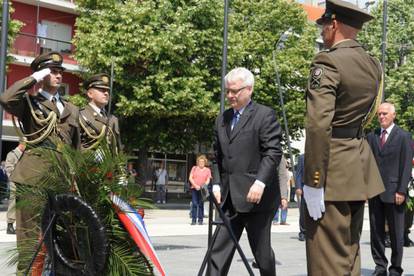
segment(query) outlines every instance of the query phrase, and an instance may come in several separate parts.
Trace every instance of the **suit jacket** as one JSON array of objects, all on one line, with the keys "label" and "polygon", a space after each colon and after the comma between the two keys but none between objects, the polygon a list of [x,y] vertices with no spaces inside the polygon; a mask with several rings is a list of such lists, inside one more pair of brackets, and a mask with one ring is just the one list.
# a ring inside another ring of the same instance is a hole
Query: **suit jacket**
[{"label": "suit jacket", "polygon": [[375,108],[370,110],[379,90],[382,71],[378,61],[366,53],[362,46],[354,40],[345,40],[334,45],[331,49],[318,53],[312,62],[311,73],[307,89],[307,102],[305,158],[304,184],[317,188],[325,187],[325,201],[350,201],[365,200],[385,191],[373,154],[365,138],[332,138],[332,128],[345,129],[360,129],[363,122],[369,113],[375,112]]},{"label": "suit jacket", "polygon": [[[233,110],[229,109],[219,115],[215,123],[214,138],[214,147],[217,163],[219,169],[222,200],[224,205],[230,196],[235,212],[248,212],[271,211],[276,209],[280,202],[280,191],[278,183],[278,167],[282,153],[280,144],[281,134],[281,129],[279,124],[276,119],[275,111],[268,107],[253,102],[246,107],[234,129],[231,131],[231,123],[233,116]],[[262,181],[266,186],[261,200],[259,204],[247,203],[246,198],[250,188],[256,179]]]},{"label": "suit jacket", "polygon": [[302,154],[298,156],[298,161],[295,173],[296,173],[295,180],[295,184],[297,189],[303,189],[304,182],[303,184],[304,176],[304,155]]},{"label": "suit jacket", "polygon": [[[75,148],[79,148],[80,143],[79,126],[78,122],[79,118],[79,109],[72,104],[61,98],[62,103],[65,107],[61,115],[55,105],[40,94],[28,96],[31,104],[29,104],[26,98],[26,92],[35,85],[37,80],[30,76],[15,83],[0,96],[0,103],[6,111],[17,117],[21,123],[25,134],[30,134],[41,130],[44,126],[37,123],[30,110],[30,105],[33,107],[33,111],[39,119],[43,119],[47,117],[50,112],[55,112],[58,116],[56,130],[49,135],[45,140],[33,146],[35,147],[47,145],[51,145],[53,141],[59,141],[71,145]],[[37,152],[35,153],[32,148],[27,148],[23,154],[11,176],[11,180],[16,183],[22,183],[31,185],[35,185],[44,171],[48,168],[47,160]],[[28,138],[30,140],[37,138],[44,132],[40,131],[41,132]]]},{"label": "suit jacket", "polygon": [[[88,135],[83,127],[84,126],[88,132],[94,136],[97,136],[101,133],[103,126],[107,124],[107,118],[100,115],[88,104],[80,111],[80,119],[83,125],[81,125],[81,145],[82,149],[86,148],[97,141]],[[115,146],[116,151],[120,151],[122,148],[119,126],[118,118],[112,114],[109,123],[110,131],[108,131],[108,143]]]},{"label": "suit jacket", "polygon": [[382,180],[385,186],[385,192],[381,193],[380,197],[383,202],[390,203],[395,203],[395,193],[397,192],[407,194],[407,187],[411,177],[412,160],[413,156],[412,148],[410,144],[411,140],[411,135],[396,125],[394,125],[391,132],[388,136],[386,142],[382,148],[380,146],[380,135],[381,129],[378,129],[367,136],[368,141],[372,149],[381,174]]}]

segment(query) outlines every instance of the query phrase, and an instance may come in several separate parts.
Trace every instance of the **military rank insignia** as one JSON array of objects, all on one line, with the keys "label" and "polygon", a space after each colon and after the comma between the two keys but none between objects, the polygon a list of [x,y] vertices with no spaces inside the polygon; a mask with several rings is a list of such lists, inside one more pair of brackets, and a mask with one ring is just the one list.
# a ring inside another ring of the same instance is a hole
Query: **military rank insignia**
[{"label": "military rank insignia", "polygon": [[311,73],[310,82],[310,87],[311,89],[315,89],[319,88],[321,84],[321,80],[323,75],[323,68],[319,67],[314,67]]}]

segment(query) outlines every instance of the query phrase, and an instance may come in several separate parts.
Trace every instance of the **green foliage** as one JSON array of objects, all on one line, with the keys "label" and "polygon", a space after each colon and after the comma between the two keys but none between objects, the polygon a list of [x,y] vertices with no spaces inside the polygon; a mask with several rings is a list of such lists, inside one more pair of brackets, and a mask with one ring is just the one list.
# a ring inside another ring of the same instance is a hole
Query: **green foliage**
[{"label": "green foliage", "polygon": [[[397,117],[398,124],[410,132],[414,132],[414,108],[412,103],[414,102],[414,86],[413,82],[414,76],[414,0],[394,0],[388,2],[388,13],[386,59],[385,73],[386,73],[385,81],[386,85],[385,94],[385,100],[394,103],[396,107]],[[382,1],[372,10],[372,14],[376,17],[373,21],[369,23],[365,29],[360,35],[360,40],[369,50],[376,57],[381,58],[382,32],[383,13],[382,12]]]},{"label": "green foliage", "polygon": [[81,108],[87,105],[88,101],[84,94],[74,94],[76,95],[71,95],[67,97],[68,101],[72,103],[80,108]]},{"label": "green foliage", "polygon": [[[24,23],[18,20],[10,20],[9,18],[8,31],[8,49],[12,49],[14,41],[19,31],[24,24]],[[9,14],[11,14],[15,11],[14,10],[12,6],[12,2],[10,0],[9,7]],[[2,10],[3,6],[1,4],[0,9],[0,22],[2,19]],[[8,62],[10,62],[12,59],[13,58],[9,55],[8,54],[7,61]],[[1,30],[1,25],[0,28]]]},{"label": "green foliage", "polygon": [[[78,2],[80,14],[76,23],[77,32],[73,41],[77,48],[76,57],[80,64],[91,72],[108,72],[113,60],[115,73],[114,94],[116,105],[116,112],[121,118],[121,126],[126,145],[131,148],[140,148],[179,151],[185,152],[193,149],[196,143],[211,143],[212,127],[219,110],[223,19],[223,1],[215,0],[146,0],[137,2],[133,0],[119,1],[112,0],[103,1],[83,0]],[[263,0],[259,1],[235,0],[230,4],[228,56],[228,69],[243,65],[256,73],[255,101],[269,105],[280,111],[278,91],[274,83],[275,75],[272,59],[272,52],[280,35],[290,27],[301,37],[290,37],[285,49],[277,53],[277,61],[285,94],[286,107],[292,134],[303,128],[304,100],[304,89],[307,78],[309,64],[314,54],[315,29],[308,26],[305,13],[299,5],[286,0],[281,1]]]},{"label": "green foliage", "polygon": [[[113,156],[109,147],[103,144],[95,151],[79,151],[68,146],[58,144],[57,150],[38,147],[31,149],[32,153],[44,157],[44,162],[48,162],[48,170],[42,174],[37,186],[18,185],[16,193],[19,199],[17,208],[30,208],[35,220],[39,224],[41,215],[49,196],[72,193],[78,196],[90,206],[96,213],[105,226],[109,245],[109,254],[105,272],[105,275],[152,275],[152,267],[141,253],[122,226],[118,218],[109,196],[110,193],[126,196],[133,201],[132,205],[135,209],[141,207],[150,208],[154,207],[148,200],[140,198],[143,190],[126,186],[126,157],[122,155]],[[32,237],[34,238],[19,244],[19,262],[27,265],[34,252],[34,246],[38,238],[38,234]],[[80,228],[85,233],[85,227],[75,214],[67,213],[60,216],[68,216],[71,222],[70,229],[75,229],[76,234]],[[88,236],[95,234],[87,231],[85,235],[78,235],[77,241],[81,244],[89,241]],[[17,262],[16,256],[12,256],[10,262]],[[40,233],[40,228],[36,227],[33,232]],[[67,251],[71,246],[66,246]]]}]

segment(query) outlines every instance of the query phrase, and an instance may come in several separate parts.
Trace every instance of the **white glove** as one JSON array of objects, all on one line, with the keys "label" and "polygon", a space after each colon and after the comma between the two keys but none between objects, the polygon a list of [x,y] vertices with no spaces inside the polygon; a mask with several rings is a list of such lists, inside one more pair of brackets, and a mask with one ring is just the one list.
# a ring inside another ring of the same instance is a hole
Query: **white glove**
[{"label": "white glove", "polygon": [[308,211],[310,216],[311,217],[316,221],[323,216],[321,214],[325,212],[324,195],[324,188],[315,188],[305,185],[303,187],[303,193]]},{"label": "white glove", "polygon": [[31,75],[31,76],[36,79],[37,83],[38,82],[42,80],[48,75],[52,72],[51,71],[50,68],[46,68],[39,71],[35,72]]}]

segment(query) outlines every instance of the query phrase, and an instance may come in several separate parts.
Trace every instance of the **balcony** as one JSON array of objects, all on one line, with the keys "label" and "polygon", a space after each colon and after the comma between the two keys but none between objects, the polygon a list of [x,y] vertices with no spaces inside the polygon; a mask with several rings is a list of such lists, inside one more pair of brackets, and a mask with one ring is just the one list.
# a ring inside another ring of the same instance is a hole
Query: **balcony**
[{"label": "balcony", "polygon": [[70,71],[80,71],[76,61],[72,58],[75,48],[70,41],[64,41],[45,37],[37,36],[33,34],[25,33],[19,33],[16,38],[15,42],[12,49],[10,51],[16,59],[16,63],[26,64],[30,63],[33,59],[40,54],[47,52],[54,51],[59,52],[62,56],[64,60],[63,61]]},{"label": "balcony", "polygon": [[50,9],[69,13],[73,14],[77,14],[75,0],[15,0],[13,1],[18,2],[30,5],[37,6]]}]

